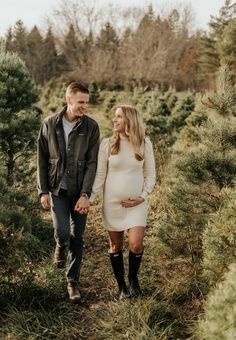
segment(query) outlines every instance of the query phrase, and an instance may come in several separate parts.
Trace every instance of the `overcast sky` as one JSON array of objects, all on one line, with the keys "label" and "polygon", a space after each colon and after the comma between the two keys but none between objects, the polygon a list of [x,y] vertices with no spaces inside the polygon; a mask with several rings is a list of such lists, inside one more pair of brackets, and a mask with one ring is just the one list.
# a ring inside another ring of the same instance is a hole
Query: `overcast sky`
[{"label": "overcast sky", "polygon": [[[52,16],[53,10],[57,8],[57,7],[61,0],[0,0],[0,36],[3,36],[9,26],[13,26],[18,19],[22,20],[28,29],[30,29],[36,24],[39,28],[44,26],[46,16]],[[219,13],[219,9],[223,6],[225,0],[180,0],[176,1],[166,0],[152,0],[154,1],[146,0],[97,0],[97,4],[105,5],[109,3],[122,6],[130,6],[134,5],[146,8],[151,1],[155,7],[167,5],[179,3],[185,5],[190,5],[195,15],[194,27],[203,29],[207,29],[207,23],[210,19],[210,15],[216,15]],[[90,0],[86,0],[88,3]]]}]

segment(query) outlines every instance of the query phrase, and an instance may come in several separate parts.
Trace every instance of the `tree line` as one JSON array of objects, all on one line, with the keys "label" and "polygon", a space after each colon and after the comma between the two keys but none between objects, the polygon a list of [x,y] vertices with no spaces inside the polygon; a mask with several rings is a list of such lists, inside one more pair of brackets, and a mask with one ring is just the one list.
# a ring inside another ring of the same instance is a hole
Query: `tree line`
[{"label": "tree line", "polygon": [[[163,89],[174,88],[178,90],[189,89],[198,90],[206,86],[213,86],[219,66],[223,64],[228,64],[233,75],[235,75],[236,67],[236,55],[234,47],[236,43],[236,5],[229,0],[225,0],[224,6],[220,10],[219,15],[210,19],[208,32],[199,31],[191,33],[189,27],[191,19],[188,11],[182,12],[175,8],[166,16],[156,14],[151,4],[143,15],[130,9],[123,21],[119,18],[115,21],[113,16],[102,24],[99,30],[95,28],[96,17],[91,10],[84,11],[83,17],[75,11],[69,15],[70,2],[62,2],[63,6],[57,11],[58,19],[50,22],[45,36],[44,37],[36,25],[29,33],[21,20],[17,21],[14,27],[9,29],[5,37],[7,50],[17,52],[24,61],[36,83],[42,85],[54,78],[65,76],[71,80],[78,79],[86,83],[95,81],[100,88],[116,89],[130,87],[140,86],[144,88],[156,88]],[[87,30],[83,30],[85,18]],[[71,0],[71,6],[77,4]],[[120,22],[122,29],[115,22]],[[80,8],[78,3],[75,9]]]}]

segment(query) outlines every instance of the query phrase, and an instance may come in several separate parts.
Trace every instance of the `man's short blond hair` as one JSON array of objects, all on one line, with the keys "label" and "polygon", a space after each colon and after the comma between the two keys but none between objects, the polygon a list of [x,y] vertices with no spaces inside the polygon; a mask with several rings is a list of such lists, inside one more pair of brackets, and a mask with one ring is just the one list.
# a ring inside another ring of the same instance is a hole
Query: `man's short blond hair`
[{"label": "man's short blond hair", "polygon": [[66,91],[66,97],[76,93],[79,92],[87,94],[89,94],[89,92],[88,88],[84,85],[80,83],[76,82],[71,83],[67,88]]}]

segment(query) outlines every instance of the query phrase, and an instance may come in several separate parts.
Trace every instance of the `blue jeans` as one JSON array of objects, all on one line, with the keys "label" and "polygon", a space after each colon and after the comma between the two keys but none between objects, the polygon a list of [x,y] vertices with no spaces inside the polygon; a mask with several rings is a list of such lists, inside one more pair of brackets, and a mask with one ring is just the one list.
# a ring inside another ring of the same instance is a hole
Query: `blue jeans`
[{"label": "blue jeans", "polygon": [[54,229],[54,236],[56,241],[59,246],[68,246],[67,270],[66,275],[68,282],[78,283],[80,275],[80,270],[82,258],[83,248],[83,236],[86,224],[87,214],[80,214],[74,210],[75,205],[79,197],[80,196],[68,196],[66,190],[61,189],[58,196],[51,194],[52,204],[51,211]]}]

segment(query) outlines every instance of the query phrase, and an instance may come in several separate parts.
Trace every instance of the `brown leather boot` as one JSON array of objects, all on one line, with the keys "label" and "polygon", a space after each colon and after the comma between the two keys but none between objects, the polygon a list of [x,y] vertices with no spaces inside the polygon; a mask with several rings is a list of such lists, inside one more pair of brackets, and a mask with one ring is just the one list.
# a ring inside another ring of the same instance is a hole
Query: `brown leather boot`
[{"label": "brown leather boot", "polygon": [[69,301],[72,303],[78,304],[79,303],[81,299],[81,295],[79,291],[78,286],[76,283],[72,282],[68,282],[67,287],[68,292],[69,296]]},{"label": "brown leather boot", "polygon": [[54,255],[53,261],[54,265],[58,268],[64,268],[66,264],[66,259],[67,255],[66,253],[67,247],[65,246],[59,246],[57,243],[56,245]]}]

